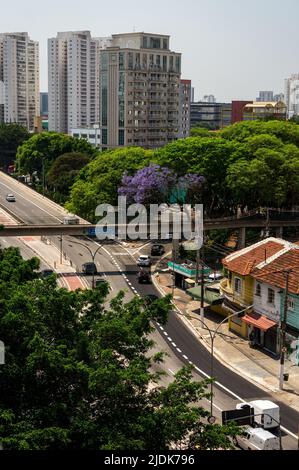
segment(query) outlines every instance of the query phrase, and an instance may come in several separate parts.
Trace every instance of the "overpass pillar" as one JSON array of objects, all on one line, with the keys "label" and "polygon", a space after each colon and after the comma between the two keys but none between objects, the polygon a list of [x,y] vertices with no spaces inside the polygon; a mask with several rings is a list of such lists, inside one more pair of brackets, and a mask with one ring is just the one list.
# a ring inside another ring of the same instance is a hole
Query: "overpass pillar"
[{"label": "overpass pillar", "polygon": [[238,238],[238,249],[240,249],[245,248],[246,244],[246,227],[242,227],[239,229]]},{"label": "overpass pillar", "polygon": [[276,230],[276,237],[279,238],[283,238],[283,227],[281,226],[282,227],[277,227]]}]

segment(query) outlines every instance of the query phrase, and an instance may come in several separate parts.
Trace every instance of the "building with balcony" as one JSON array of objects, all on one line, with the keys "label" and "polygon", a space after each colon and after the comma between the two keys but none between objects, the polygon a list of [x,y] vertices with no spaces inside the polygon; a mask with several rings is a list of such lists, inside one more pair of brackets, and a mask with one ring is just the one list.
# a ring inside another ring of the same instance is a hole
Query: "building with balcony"
[{"label": "building with balcony", "polygon": [[231,103],[202,102],[195,103],[191,103],[191,111],[190,115],[191,127],[203,127],[212,130],[217,130],[227,126],[231,124],[231,116],[232,110]]},{"label": "building with balcony", "polygon": [[220,282],[220,290],[224,298],[223,307],[229,314],[246,309],[244,317],[231,317],[229,324],[231,329],[243,337],[251,340],[260,347],[275,354],[279,353],[280,345],[280,327],[283,317],[286,282],[284,273],[286,269],[291,269],[288,296],[287,329],[288,341],[290,345],[299,337],[299,245],[291,243],[281,239],[269,238],[231,254],[223,260],[223,265],[228,276]]},{"label": "building with balcony", "polygon": [[17,32],[15,33],[4,33],[0,34],[0,96],[0,109],[1,119],[7,123],[11,122],[20,124],[30,131],[34,131],[34,121],[36,117],[40,115],[39,76],[39,46],[38,42],[31,40],[27,32]]},{"label": "building with balcony", "polygon": [[72,32],[59,32],[55,38],[48,39],[48,86],[49,130],[65,133],[70,133],[71,129],[79,127],[88,127],[99,122],[99,49],[106,46],[108,39],[92,38],[89,31],[74,31]]},{"label": "building with balcony", "polygon": [[191,96],[191,91],[192,89],[191,84],[191,80],[182,79],[180,82],[180,95],[179,118],[179,138],[184,138],[189,137],[190,133],[190,118]]},{"label": "building with balcony", "polygon": [[169,36],[137,32],[136,33],[118,34],[113,35],[109,44],[106,48],[100,51],[100,115],[101,145],[102,149],[130,146],[140,146],[146,148],[157,148],[179,138],[181,54],[171,51],[169,45]]}]

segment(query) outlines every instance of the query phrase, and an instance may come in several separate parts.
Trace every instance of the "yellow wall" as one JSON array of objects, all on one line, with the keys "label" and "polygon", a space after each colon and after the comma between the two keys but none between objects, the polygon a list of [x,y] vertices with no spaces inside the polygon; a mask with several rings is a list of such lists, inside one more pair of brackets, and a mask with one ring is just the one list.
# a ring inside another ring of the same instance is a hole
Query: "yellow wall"
[{"label": "yellow wall", "polygon": [[[233,291],[234,302],[239,302],[245,304],[252,305],[253,301],[254,285],[254,279],[250,276],[241,276],[237,274],[233,273],[232,274],[231,287]],[[235,279],[236,277],[241,279],[242,281],[242,290],[240,294],[236,293],[234,289],[235,283]]]}]

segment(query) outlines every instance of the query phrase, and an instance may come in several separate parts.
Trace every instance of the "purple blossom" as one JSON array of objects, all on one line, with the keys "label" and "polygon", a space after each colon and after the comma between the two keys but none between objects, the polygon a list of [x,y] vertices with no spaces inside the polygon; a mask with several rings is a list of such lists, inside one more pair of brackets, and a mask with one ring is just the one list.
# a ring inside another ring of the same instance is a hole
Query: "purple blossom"
[{"label": "purple blossom", "polygon": [[135,175],[129,176],[126,172],[123,176],[121,183],[122,184],[118,190],[119,196],[127,196],[127,203],[139,203],[143,204],[156,203],[166,203],[175,197],[179,203],[180,198],[178,195],[183,189],[184,198],[192,192],[199,193],[204,182],[204,177],[196,174],[188,174],[179,178],[174,171],[166,167],[162,167],[159,165],[154,164],[137,171]]}]

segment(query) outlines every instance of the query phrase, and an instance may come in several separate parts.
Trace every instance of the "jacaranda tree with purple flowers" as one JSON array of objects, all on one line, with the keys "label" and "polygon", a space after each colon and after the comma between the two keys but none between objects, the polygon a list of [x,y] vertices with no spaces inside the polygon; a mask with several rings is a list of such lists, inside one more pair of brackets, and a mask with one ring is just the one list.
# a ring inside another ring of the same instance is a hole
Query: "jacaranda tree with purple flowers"
[{"label": "jacaranda tree with purple flowers", "polygon": [[118,190],[118,194],[122,196],[127,196],[127,203],[138,203],[146,205],[150,204],[171,203],[189,203],[200,202],[201,196],[201,189],[204,182],[204,177],[196,174],[190,174],[180,177],[172,170],[166,167],[155,164],[139,169],[132,177],[125,173],[122,178],[121,185]]},{"label": "jacaranda tree with purple flowers", "polygon": [[177,175],[171,169],[154,164],[138,170],[133,176],[130,176],[126,173],[124,174],[121,182],[121,186],[118,190],[118,194],[122,196],[127,196],[127,203],[153,204],[157,203],[168,202],[171,193],[175,187],[177,182]]}]

